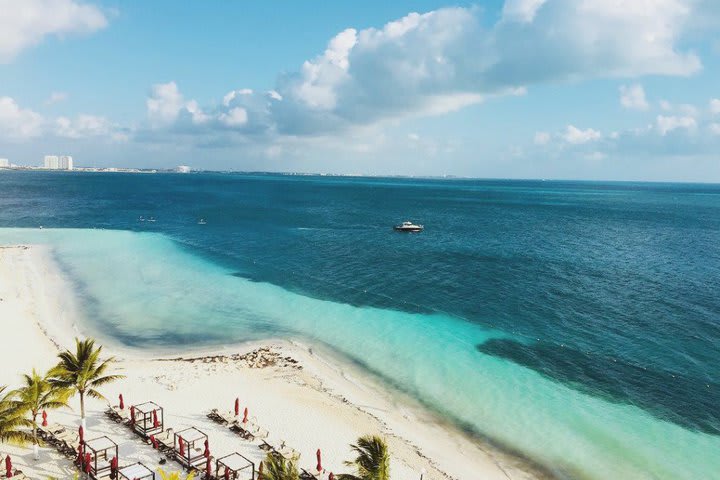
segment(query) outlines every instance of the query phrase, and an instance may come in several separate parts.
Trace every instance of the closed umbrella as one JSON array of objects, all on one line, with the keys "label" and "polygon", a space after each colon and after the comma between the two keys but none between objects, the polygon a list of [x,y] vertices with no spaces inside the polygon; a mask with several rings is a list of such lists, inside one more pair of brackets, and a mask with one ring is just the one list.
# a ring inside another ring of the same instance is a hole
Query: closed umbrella
[{"label": "closed umbrella", "polygon": [[85,456],[85,464],[84,469],[85,473],[89,474],[91,470],[91,455],[90,453],[86,453]]},{"label": "closed umbrella", "polygon": [[210,456],[209,443],[208,439],[205,439],[204,444],[205,449],[204,450],[204,456],[207,458],[211,457]]},{"label": "closed umbrella", "polygon": [[82,469],[83,459],[83,449],[82,445],[79,445],[78,448],[78,453],[75,464],[76,463],[78,467]]},{"label": "closed umbrella", "polygon": [[81,425],[78,430],[79,442],[81,445],[84,444],[84,429],[82,425]]},{"label": "closed umbrella", "polygon": [[185,448],[182,437],[180,436],[178,437],[179,447],[179,452],[180,456],[185,456]]},{"label": "closed umbrella", "polygon": [[331,471],[328,477],[328,480],[334,480],[334,478],[335,478],[333,473]]},{"label": "closed umbrella", "polygon": [[125,408],[123,396],[122,394],[119,394],[119,407],[122,411]]},{"label": "closed umbrella", "polygon": [[263,472],[263,468],[264,462],[260,462],[258,472],[258,479],[256,480],[262,480]]},{"label": "closed umbrella", "polygon": [[244,412],[243,423],[247,423],[248,417],[248,409],[249,408],[245,407]]},{"label": "closed umbrella", "polygon": [[44,410],[43,409],[42,416],[42,420],[43,418],[42,425],[43,427],[47,427],[48,426],[47,417],[47,412]]},{"label": "closed umbrella", "polygon": [[154,435],[150,435],[150,438],[149,436],[152,445],[154,449],[158,449],[159,446],[158,441],[155,437]]},{"label": "closed umbrella", "polygon": [[153,426],[154,428],[158,428],[160,425],[157,414],[157,410],[153,410]]},{"label": "closed umbrella", "polygon": [[321,455],[321,451],[319,448],[316,453],[317,461],[317,467],[316,467],[318,472],[322,472]]},{"label": "closed umbrella", "polygon": [[130,422],[133,427],[135,424],[135,410],[134,406],[131,406],[130,409]]},{"label": "closed umbrella", "polygon": [[212,460],[210,456],[208,454],[206,461],[206,479],[211,479],[212,469]]},{"label": "closed umbrella", "polygon": [[224,478],[225,480],[229,480],[230,478],[230,470],[226,465],[225,469]]},{"label": "closed umbrella", "polygon": [[235,416],[239,416],[239,407],[240,409],[239,402],[239,398],[237,398],[235,399],[234,410]]},{"label": "closed umbrella", "polygon": [[112,457],[110,466],[111,472],[111,479],[113,479],[113,480],[117,478],[118,462],[118,461],[117,457]]},{"label": "closed umbrella", "polygon": [[10,455],[8,455],[5,459],[5,463],[6,477],[10,478],[11,476],[12,478],[12,463]]}]

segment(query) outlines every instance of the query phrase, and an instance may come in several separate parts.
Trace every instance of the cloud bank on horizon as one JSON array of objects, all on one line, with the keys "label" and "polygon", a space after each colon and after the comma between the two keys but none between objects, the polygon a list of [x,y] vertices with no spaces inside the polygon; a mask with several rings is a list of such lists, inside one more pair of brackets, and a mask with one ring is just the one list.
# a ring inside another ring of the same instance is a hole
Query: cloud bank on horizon
[{"label": "cloud bank on horizon", "polygon": [[[531,96],[534,89],[545,85],[578,84],[605,79],[618,79],[617,100],[623,109],[654,116],[653,121],[633,128],[606,132],[588,125],[576,126],[570,118],[563,129],[549,132],[539,125],[533,137],[513,140],[508,157],[584,158],[594,162],[620,155],[708,156],[720,146],[720,99],[709,97],[705,105],[675,105],[661,99],[651,100],[640,80],[644,77],[689,77],[700,74],[704,67],[699,51],[687,46],[700,35],[711,39],[720,24],[720,3],[707,0],[640,0],[632,2],[600,0],[506,0],[493,23],[488,24],[487,12],[477,7],[442,8],[424,13],[410,13],[379,28],[346,28],[328,41],[325,51],[302,63],[299,70],[278,75],[276,83],[261,91],[235,86],[222,97],[204,105],[183,95],[181,78],[153,84],[145,101],[145,117],[132,125],[119,125],[103,115],[85,114],[52,118],[20,105],[0,92],[0,140],[17,143],[40,137],[109,141],[140,148],[144,146],[184,145],[188,151],[229,149],[282,166],[281,159],[344,152],[361,165],[362,158],[421,153],[427,160],[444,153],[437,166],[447,170],[447,158],[459,154],[458,148],[437,138],[427,142],[416,133],[390,138],[385,131],[401,128],[404,122],[427,118],[440,119],[461,109],[504,97]],[[71,0],[0,1],[0,32],[0,62],[10,62],[48,37],[73,34],[88,34],[109,26],[107,15],[98,7]],[[47,105],[66,101],[67,95],[54,92]],[[413,173],[413,165],[399,164],[394,173]]]}]

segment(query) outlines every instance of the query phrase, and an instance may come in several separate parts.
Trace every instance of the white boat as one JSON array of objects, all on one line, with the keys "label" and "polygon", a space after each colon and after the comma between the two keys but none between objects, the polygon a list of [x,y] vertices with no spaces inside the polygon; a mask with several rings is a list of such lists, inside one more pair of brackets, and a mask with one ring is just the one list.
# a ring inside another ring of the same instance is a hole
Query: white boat
[{"label": "white boat", "polygon": [[204,220],[206,219],[201,218],[197,223],[199,224],[197,225],[205,225],[208,223]]},{"label": "white boat", "polygon": [[393,226],[395,231],[406,232],[420,232],[424,230],[424,225],[415,224],[409,221],[405,221],[400,225]]}]

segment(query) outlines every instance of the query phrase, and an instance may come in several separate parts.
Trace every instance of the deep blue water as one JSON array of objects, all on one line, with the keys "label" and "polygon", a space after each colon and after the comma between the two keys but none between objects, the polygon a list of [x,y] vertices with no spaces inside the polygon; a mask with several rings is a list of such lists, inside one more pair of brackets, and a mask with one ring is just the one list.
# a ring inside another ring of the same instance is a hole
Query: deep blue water
[{"label": "deep blue water", "polygon": [[[161,233],[197,256],[228,269],[237,277],[277,286],[300,295],[341,304],[420,314],[431,320],[436,313],[507,335],[473,343],[474,351],[533,370],[550,381],[613,404],[634,406],[656,420],[716,440],[720,434],[720,238],[720,185],[473,180],[374,179],[224,174],[102,174],[47,172],[0,172],[0,227],[107,229]],[[426,225],[422,234],[399,234],[390,226],[407,219]],[[155,338],[124,339],[141,345],[159,340]],[[155,223],[137,221],[140,216],[157,218]],[[656,472],[646,478],[670,478]],[[203,217],[208,225],[196,224]]]}]

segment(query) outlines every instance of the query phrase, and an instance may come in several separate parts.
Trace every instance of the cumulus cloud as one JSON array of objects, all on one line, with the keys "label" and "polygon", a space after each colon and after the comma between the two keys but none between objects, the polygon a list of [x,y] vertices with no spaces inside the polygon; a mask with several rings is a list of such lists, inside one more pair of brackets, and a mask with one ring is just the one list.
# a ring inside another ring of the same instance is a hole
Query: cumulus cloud
[{"label": "cumulus cloud", "polygon": [[660,135],[664,136],[670,132],[677,129],[693,129],[698,126],[695,118],[688,116],[668,116],[658,115],[656,119],[656,127],[660,134]]},{"label": "cumulus cloud", "polygon": [[[690,17],[700,5],[697,0],[645,0],[641,2],[609,2],[605,0],[585,0],[579,4],[574,0],[506,0],[500,21],[486,28],[478,8],[445,8],[421,14],[413,13],[378,28],[357,29],[348,27],[331,39],[322,53],[304,62],[297,71],[280,75],[273,89],[262,92],[232,90],[220,100],[201,109],[210,119],[202,122],[188,113],[187,104],[174,83],[164,85],[168,92],[154,91],[147,103],[149,119],[154,126],[169,125],[172,130],[185,133],[233,130],[244,135],[318,136],[408,116],[439,115],[481,102],[491,96],[524,94],[528,85],[603,77],[635,77],[645,75],[691,75],[702,67],[694,52],[680,48]],[[627,86],[627,103],[634,108],[644,108],[647,103],[640,85]]]},{"label": "cumulus cloud", "polygon": [[582,130],[572,125],[568,125],[562,137],[567,143],[574,144],[581,144],[598,140],[602,137],[601,132],[590,128]]},{"label": "cumulus cloud", "polygon": [[620,86],[620,102],[623,107],[628,109],[645,110],[649,107],[648,103],[646,99],[644,88],[639,84],[636,84],[628,86],[624,85]]},{"label": "cumulus cloud", "polygon": [[6,63],[14,59],[22,50],[40,43],[47,35],[58,35],[91,33],[107,26],[107,19],[100,9],[95,6],[72,0],[0,0],[0,58],[0,63]]},{"label": "cumulus cloud", "polygon": [[0,137],[10,140],[22,140],[39,136],[42,133],[44,122],[43,116],[29,109],[23,109],[11,97],[0,97]]},{"label": "cumulus cloud", "polygon": [[114,125],[104,117],[86,114],[79,114],[75,120],[65,117],[58,117],[55,121],[54,133],[60,137],[76,139],[89,137],[104,136],[110,135]]},{"label": "cumulus cloud", "polygon": [[709,107],[711,114],[715,115],[720,114],[720,99],[711,99],[709,103]]}]

